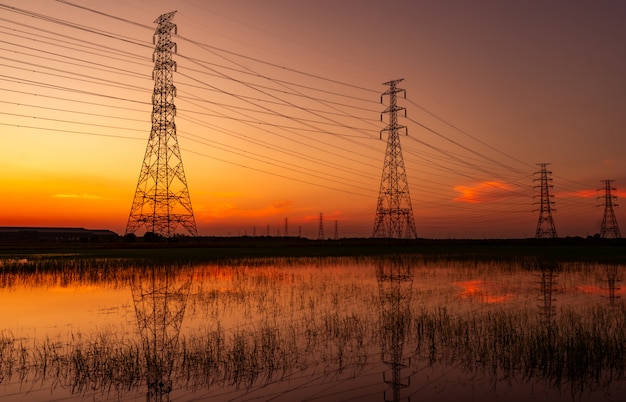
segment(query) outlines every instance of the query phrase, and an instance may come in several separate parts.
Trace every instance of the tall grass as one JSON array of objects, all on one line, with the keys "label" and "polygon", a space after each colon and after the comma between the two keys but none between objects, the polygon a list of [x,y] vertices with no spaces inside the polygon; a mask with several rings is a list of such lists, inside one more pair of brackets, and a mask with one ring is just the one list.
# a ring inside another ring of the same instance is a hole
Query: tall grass
[{"label": "tall grass", "polygon": [[470,316],[454,315],[444,308],[433,311],[421,311],[415,317],[415,354],[428,360],[429,364],[442,363],[460,366],[469,371],[483,374],[495,380],[509,380],[522,381],[539,380],[558,388],[566,386],[577,392],[604,387],[614,381],[623,381],[626,376],[626,310],[623,305],[617,310],[598,305],[588,309],[562,308],[552,326],[547,327],[544,320],[533,311],[491,311]]},{"label": "tall grass", "polygon": [[[525,260],[503,267],[494,262],[459,261],[438,263],[402,256],[395,261],[411,267],[413,278],[412,294],[397,312],[388,311],[378,286],[374,260],[352,259],[255,260],[229,265],[158,267],[156,275],[193,276],[194,280],[186,309],[188,327],[183,329],[174,350],[168,351],[172,370],[162,373],[177,387],[204,389],[211,387],[249,388],[292,378],[295,374],[318,375],[345,373],[356,375],[370,364],[381,364],[392,337],[401,338],[402,351],[415,367],[426,365],[450,367],[496,381],[538,382],[580,393],[588,389],[599,389],[615,382],[624,383],[626,376],[626,309],[623,303],[608,304],[602,301],[574,306],[560,304],[548,327],[535,303],[541,289],[534,288],[533,305],[485,305],[478,301],[463,301],[450,289],[449,282],[477,277],[536,277],[537,268]],[[131,330],[123,335],[104,328],[93,333],[73,333],[62,339],[52,338],[24,340],[6,332],[0,333],[0,382],[45,382],[77,394],[95,391],[118,394],[142,391],[146,386],[150,374],[142,339]],[[45,269],[4,271],[5,282],[45,286],[51,283],[93,283],[129,286],[143,277],[144,266],[109,263],[91,273],[87,263],[77,262],[67,268]],[[604,275],[603,265],[558,264],[559,277],[567,287],[574,279],[584,281]],[[440,291],[434,281],[448,283],[448,287]]]},{"label": "tall grass", "polygon": [[[412,309],[410,317],[403,315],[402,320],[410,319],[405,332],[405,349],[417,364],[448,365],[498,381],[538,381],[557,388],[567,388],[577,392],[601,388],[616,381],[623,381],[626,375],[626,313],[624,309],[596,307],[580,312],[563,308],[551,332],[547,330],[534,311],[491,311],[469,316],[455,314],[445,308],[432,310]],[[177,385],[194,389],[218,386],[248,387],[282,379],[299,372],[340,372],[349,368],[356,374],[372,360],[382,359],[377,354],[381,346],[376,319],[372,317],[329,315],[322,315],[316,322],[303,321],[297,325],[287,326],[266,322],[256,327],[231,331],[219,327],[183,336],[172,356],[172,379]],[[144,360],[141,342],[131,339],[119,339],[112,333],[104,332],[87,337],[77,333],[62,343],[48,339],[31,345],[26,345],[5,332],[0,339],[0,382],[17,379],[21,381],[48,381],[78,394],[86,392],[120,393],[144,387],[149,374]]]}]

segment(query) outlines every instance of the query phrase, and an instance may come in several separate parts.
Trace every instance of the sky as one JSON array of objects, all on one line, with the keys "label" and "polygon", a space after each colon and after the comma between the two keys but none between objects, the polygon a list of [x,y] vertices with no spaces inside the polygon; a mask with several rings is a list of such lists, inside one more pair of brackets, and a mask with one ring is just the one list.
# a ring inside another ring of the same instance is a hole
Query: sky
[{"label": "sky", "polygon": [[[401,141],[417,235],[423,238],[533,238],[538,223],[538,163],[547,163],[552,175],[553,215],[558,237],[599,234],[604,208],[603,180],[612,179],[617,205],[626,195],[626,46],[626,3],[611,1],[442,1],[356,0],[305,2],[284,0],[174,1],[0,0],[0,136],[0,226],[66,226],[125,231],[151,127],[154,19],[174,10],[177,70],[174,74],[177,136],[198,232],[202,236],[275,235],[298,235],[317,239],[321,221],[325,237],[368,237],[372,235],[387,137],[379,132],[388,125],[386,82],[401,78],[398,105],[407,109],[398,122],[408,128]],[[614,209],[620,227],[626,231],[626,212],[618,206]]]}]

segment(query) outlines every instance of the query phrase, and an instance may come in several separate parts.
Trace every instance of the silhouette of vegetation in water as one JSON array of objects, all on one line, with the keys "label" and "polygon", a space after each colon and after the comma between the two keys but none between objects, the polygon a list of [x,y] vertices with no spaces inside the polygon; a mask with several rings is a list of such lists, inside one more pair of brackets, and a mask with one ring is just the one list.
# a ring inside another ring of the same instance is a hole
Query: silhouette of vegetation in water
[{"label": "silhouette of vegetation in water", "polygon": [[[603,304],[577,305],[557,304],[549,327],[537,304],[514,308],[496,307],[469,311],[451,308],[447,303],[424,303],[433,296],[426,287],[403,288],[401,300],[408,301],[395,315],[381,299],[394,297],[393,287],[379,292],[380,280],[376,284],[377,267],[389,258],[286,258],[240,261],[235,264],[162,266],[155,270],[157,276],[177,278],[193,275],[195,284],[185,303],[188,311],[205,316],[212,323],[181,333],[168,352],[168,367],[173,388],[206,389],[211,386],[248,388],[290,379],[299,374],[318,375],[349,372],[356,375],[374,361],[389,360],[377,355],[389,342],[389,329],[402,333],[404,360],[416,370],[419,366],[450,367],[496,381],[539,383],[577,395],[623,382],[626,375],[626,307],[614,298]],[[25,342],[4,331],[0,337],[0,382],[15,381],[27,383],[48,381],[75,394],[94,392],[124,394],[133,390],[140,392],[146,387],[151,374],[145,362],[146,342],[140,336],[104,330],[88,334],[74,333],[66,340],[46,338]],[[116,287],[130,287],[133,282],[146,280],[146,267],[129,264],[125,261],[102,260],[99,270],[80,260],[68,258],[53,267],[18,269],[23,260],[6,263],[1,282],[3,288],[25,284],[40,286],[63,283],[105,284]],[[406,267],[414,284],[437,275],[461,276],[468,272],[508,271],[538,276],[542,268],[534,261],[523,259],[514,266],[472,261],[450,265],[402,255],[393,262]],[[561,279],[569,272],[581,272],[590,277],[611,275],[608,280],[617,281],[624,267],[582,263],[555,265]],[[256,318],[250,324],[230,327],[223,321],[233,311]],[[370,280],[333,278],[337,266],[349,266],[353,273],[370,276]],[[229,287],[225,288],[219,278],[228,278]],[[312,274],[306,267],[321,267]],[[542,288],[537,283],[537,300]]]}]

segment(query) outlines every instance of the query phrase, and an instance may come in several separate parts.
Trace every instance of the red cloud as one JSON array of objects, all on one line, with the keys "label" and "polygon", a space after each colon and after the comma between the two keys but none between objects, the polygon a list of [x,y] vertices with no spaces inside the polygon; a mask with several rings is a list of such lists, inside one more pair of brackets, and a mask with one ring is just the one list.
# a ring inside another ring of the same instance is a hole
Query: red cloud
[{"label": "red cloud", "polygon": [[480,203],[493,202],[501,199],[507,196],[508,191],[511,190],[511,186],[505,183],[496,181],[484,181],[478,183],[471,187],[459,185],[454,187],[454,190],[462,194],[455,198],[454,197],[453,201],[473,203]]},{"label": "red cloud", "polygon": [[[574,191],[564,192],[560,192],[556,193],[556,197],[565,197],[588,198],[599,198],[604,197],[604,188],[598,189],[585,189]],[[611,192],[612,196],[616,196],[619,198],[626,198],[626,191],[617,189]]]},{"label": "red cloud", "polygon": [[555,195],[558,197],[567,197],[588,198],[596,198],[600,196],[602,194],[596,189],[591,190],[589,189],[583,189],[581,190],[565,192],[557,192]]}]

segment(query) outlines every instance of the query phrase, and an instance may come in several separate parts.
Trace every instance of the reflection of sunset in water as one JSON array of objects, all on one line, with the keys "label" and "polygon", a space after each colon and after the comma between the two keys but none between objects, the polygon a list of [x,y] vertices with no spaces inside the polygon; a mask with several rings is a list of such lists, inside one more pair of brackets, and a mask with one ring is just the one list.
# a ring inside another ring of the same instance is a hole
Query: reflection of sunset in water
[{"label": "reflection of sunset in water", "polygon": [[48,287],[34,287],[18,286],[8,292],[0,292],[0,303],[3,307],[3,313],[0,317],[0,328],[9,329],[17,336],[28,338],[45,333],[52,337],[59,336],[64,336],[69,332],[90,332],[101,327],[117,327],[127,320],[123,313],[131,302],[127,288],[115,289],[106,286],[84,285],[56,286]]},{"label": "reflection of sunset in water", "polygon": [[[609,290],[608,288],[591,285],[576,286],[576,291],[581,293],[588,294],[593,294],[604,295],[608,294]],[[626,288],[622,287],[622,288],[619,287],[615,288],[615,295],[626,295]]]},{"label": "reflection of sunset in water", "polygon": [[492,288],[482,280],[467,280],[469,281],[454,282],[455,285],[463,289],[459,296],[463,298],[476,298],[485,303],[501,303],[508,300],[513,296],[509,293],[505,294],[487,294],[493,292]]},{"label": "reflection of sunset in water", "polygon": [[[172,400],[208,399],[219,401],[245,398],[267,400],[279,395],[302,401],[315,391],[321,400],[336,400],[337,391],[361,401],[383,401],[383,393],[396,392],[389,384],[411,384],[403,391],[422,400],[463,400],[469,383],[485,401],[496,401],[501,395],[492,394],[493,379],[483,373],[486,365],[497,368],[498,387],[532,400],[539,384],[559,383],[566,369],[576,387],[603,386],[585,373],[600,373],[602,383],[623,387],[623,373],[602,366],[625,361],[619,349],[626,339],[622,298],[609,301],[605,267],[597,264],[565,266],[558,274],[558,297],[550,297],[556,312],[551,319],[560,332],[556,343],[546,343],[541,308],[541,270],[536,267],[502,265],[494,263],[358,258],[249,259],[202,265],[119,266],[102,260],[92,266],[57,270],[55,261],[49,270],[24,267],[0,270],[0,302],[4,307],[0,322],[0,357],[25,362],[23,367],[0,365],[0,376],[24,373],[23,382],[0,382],[0,395],[14,395],[36,401],[49,401],[54,384],[80,382],[79,388],[54,388],[52,397],[83,400],[115,387],[118,399],[136,399],[148,388],[171,394]],[[548,402],[571,400],[571,396],[545,385],[540,387]],[[571,345],[601,345],[592,355]],[[446,364],[450,361],[468,361],[467,370]],[[617,283],[623,280],[621,265],[610,279]],[[33,388],[32,381],[37,381],[37,395],[20,391]],[[537,367],[537,355],[553,356]],[[332,389],[328,389],[328,375],[338,379]],[[599,400],[612,389],[598,388]],[[396,377],[392,368],[406,365]],[[529,369],[523,381],[517,375]],[[531,388],[526,387],[528,377],[534,382]],[[445,380],[431,381],[440,374]],[[105,373],[121,373],[114,378]],[[376,382],[371,373],[378,373]]]}]

